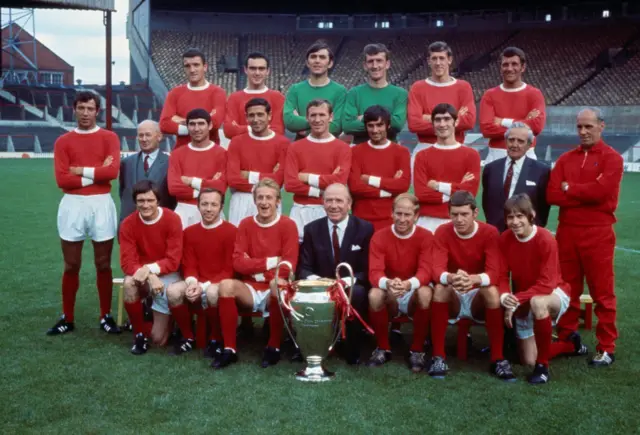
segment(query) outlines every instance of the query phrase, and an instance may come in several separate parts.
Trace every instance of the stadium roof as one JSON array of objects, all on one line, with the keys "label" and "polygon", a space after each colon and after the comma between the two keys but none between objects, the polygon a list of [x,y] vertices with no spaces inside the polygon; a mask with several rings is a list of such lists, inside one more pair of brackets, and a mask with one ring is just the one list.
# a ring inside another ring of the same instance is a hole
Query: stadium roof
[{"label": "stadium roof", "polygon": [[69,9],[115,11],[115,0],[3,0],[3,7],[16,8],[42,8],[65,9]]}]

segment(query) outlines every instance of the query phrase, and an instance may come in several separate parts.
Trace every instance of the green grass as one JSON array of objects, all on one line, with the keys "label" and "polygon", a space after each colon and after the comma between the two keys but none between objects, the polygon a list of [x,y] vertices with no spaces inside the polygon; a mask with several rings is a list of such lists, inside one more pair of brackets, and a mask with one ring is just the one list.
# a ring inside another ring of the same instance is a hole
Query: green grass
[{"label": "green grass", "polygon": [[[63,337],[48,337],[43,333],[56,321],[61,309],[60,282],[62,260],[56,229],[56,212],[61,193],[54,184],[52,160],[0,160],[0,208],[0,279],[2,291],[0,351],[2,366],[0,385],[4,400],[0,421],[0,433],[424,433],[428,432],[467,433],[630,433],[640,431],[637,388],[640,377],[640,351],[633,345],[640,340],[640,296],[637,290],[640,254],[617,250],[616,263],[620,337],[614,367],[601,370],[588,369],[584,357],[553,360],[550,385],[531,388],[523,379],[529,370],[515,365],[518,383],[502,384],[487,374],[487,355],[475,356],[465,363],[451,357],[452,374],[444,381],[435,381],[425,375],[413,376],[402,361],[404,351],[396,350],[394,360],[381,369],[351,368],[335,358],[328,363],[337,373],[337,380],[319,386],[296,382],[292,375],[299,366],[285,361],[265,371],[258,366],[263,339],[256,324],[256,338],[250,343],[240,343],[241,362],[225,371],[213,372],[198,352],[185,357],[170,357],[165,349],[154,348],[142,358],[130,355],[131,334],[109,337],[97,329],[98,303],[90,243],[86,244],[76,311],[76,331]],[[640,174],[625,174],[616,230],[619,246],[640,250],[640,235],[636,220],[640,213],[636,192],[640,185]],[[486,335],[481,328],[473,328],[474,341],[480,346],[486,344]],[[594,349],[594,333],[582,332],[587,344]],[[114,274],[120,273],[117,248],[113,257]],[[550,228],[554,230],[557,214],[553,211]],[[285,212],[290,206],[290,197],[285,198]],[[449,342],[455,345],[451,330]]]}]

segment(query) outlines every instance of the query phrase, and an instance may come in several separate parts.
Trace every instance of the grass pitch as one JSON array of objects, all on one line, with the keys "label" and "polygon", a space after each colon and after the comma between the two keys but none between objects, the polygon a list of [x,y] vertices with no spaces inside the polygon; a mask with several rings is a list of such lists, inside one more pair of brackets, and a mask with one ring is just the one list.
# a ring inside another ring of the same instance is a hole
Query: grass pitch
[{"label": "grass pitch", "polygon": [[[614,367],[600,370],[587,368],[585,358],[561,358],[551,362],[551,384],[532,388],[523,378],[530,370],[516,365],[517,384],[504,384],[488,375],[488,355],[472,355],[468,362],[458,362],[450,348],[451,375],[444,381],[431,380],[426,374],[414,375],[404,365],[405,348],[395,350],[393,361],[380,369],[352,368],[333,358],[328,366],[337,371],[337,380],[319,386],[301,383],[292,378],[299,365],[285,361],[265,371],[258,366],[264,341],[256,321],[256,336],[250,343],[239,342],[240,362],[228,369],[214,373],[198,351],[184,357],[170,357],[165,349],[152,348],[143,358],[130,355],[131,333],[108,337],[98,329],[98,302],[90,242],[86,243],[76,310],[76,331],[63,337],[45,337],[45,330],[54,324],[61,311],[60,283],[62,260],[56,229],[56,212],[61,193],[54,183],[52,160],[0,160],[0,245],[0,279],[2,291],[0,350],[2,365],[0,384],[4,399],[0,420],[0,433],[431,433],[639,433],[638,389],[640,376],[640,348],[634,347],[640,338],[640,297],[637,291],[640,232],[637,222],[640,210],[636,192],[640,185],[640,174],[625,174],[616,229],[620,250],[616,251],[619,338]],[[473,328],[475,347],[486,346],[486,334],[482,328]],[[587,345],[594,350],[594,332],[581,331]],[[112,261],[115,277],[120,273],[117,246]],[[553,210],[549,227],[555,230],[557,213]],[[286,197],[283,211],[288,212],[291,197]],[[447,342],[455,345],[453,327]]]}]

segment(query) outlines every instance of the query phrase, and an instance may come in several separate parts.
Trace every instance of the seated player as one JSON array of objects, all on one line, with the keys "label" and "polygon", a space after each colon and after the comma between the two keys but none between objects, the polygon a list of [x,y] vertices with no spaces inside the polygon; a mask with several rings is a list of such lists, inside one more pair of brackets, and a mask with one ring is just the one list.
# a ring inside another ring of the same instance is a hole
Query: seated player
[{"label": "seated player", "polygon": [[515,379],[510,364],[503,356],[504,331],[498,286],[500,275],[501,259],[499,249],[499,234],[494,226],[477,221],[478,211],[475,199],[471,193],[462,190],[454,193],[449,203],[449,211],[452,222],[440,226],[435,233],[435,242],[433,254],[433,278],[436,282],[431,307],[431,329],[433,348],[433,355],[429,375],[435,378],[444,378],[448,370],[445,358],[445,336],[449,318],[459,319],[468,318],[477,321],[485,321],[490,344],[491,356],[491,372],[500,379],[510,381]]},{"label": "seated player", "polygon": [[329,185],[334,183],[347,184],[351,163],[351,149],[346,143],[338,139],[329,132],[330,124],[333,119],[333,110],[331,104],[326,100],[312,100],[307,107],[307,117],[310,127],[310,135],[291,144],[288,149],[284,175],[285,189],[289,192],[294,194],[290,217],[297,224],[299,241],[302,244],[304,227],[307,223],[326,216],[322,203],[321,193]]},{"label": "seated player", "polygon": [[275,285],[285,285],[286,281],[282,277],[287,277],[290,271],[284,266],[280,272],[281,277],[275,277],[275,268],[280,261],[287,261],[291,263],[295,272],[299,248],[296,225],[291,219],[278,213],[277,209],[281,200],[280,186],[273,180],[266,178],[256,184],[253,194],[258,211],[255,216],[245,218],[238,228],[233,256],[233,268],[241,276],[240,280],[232,279],[223,280],[219,286],[219,298],[218,303],[224,346],[221,357],[212,362],[213,368],[222,368],[237,361],[236,344],[236,330],[239,309],[255,312],[269,310],[270,318],[270,334],[268,344],[263,355],[262,368],[277,364],[280,358],[280,351],[284,322],[278,303]]},{"label": "seated player", "polygon": [[377,105],[367,108],[364,113],[363,120],[370,141],[352,147],[352,161],[349,182],[349,186],[354,198],[354,205],[353,214],[372,223],[376,231],[389,226],[393,223],[392,214],[393,198],[397,195],[405,192],[409,189],[411,177],[410,170],[410,153],[406,147],[390,141],[387,137],[390,126],[391,114],[386,108]]},{"label": "seated player", "polygon": [[193,109],[187,114],[186,121],[191,141],[187,146],[176,148],[171,154],[169,159],[168,180],[169,193],[176,198],[177,202],[175,212],[180,216],[183,228],[200,222],[201,216],[197,206],[197,199],[201,189],[209,187],[224,193],[227,187],[226,176],[227,154],[225,149],[211,140],[209,134],[213,126],[210,113],[203,109]]},{"label": "seated player", "polygon": [[[511,328],[515,315],[515,328],[519,343],[520,358],[523,364],[535,366],[532,374],[527,377],[530,384],[546,384],[550,378],[548,367],[550,358],[561,353],[568,353],[574,355],[587,355],[588,349],[582,343],[580,335],[574,331],[567,342],[563,341],[552,343],[552,327],[568,309],[570,302],[570,287],[561,277],[557,243],[553,236],[547,229],[534,225],[535,212],[531,201],[527,194],[516,194],[506,201],[504,208],[505,218],[508,229],[500,236],[500,246],[503,256],[501,288],[503,292],[500,297],[501,303],[505,310],[505,323]],[[509,290],[509,273],[513,286],[513,294]]]},{"label": "seated player", "polygon": [[219,281],[233,277],[232,257],[237,229],[234,225],[223,220],[220,215],[224,202],[224,196],[220,191],[205,187],[200,193],[198,199],[198,208],[202,217],[201,223],[184,229],[183,243],[182,274],[185,279],[169,286],[167,293],[171,313],[181,331],[183,339],[175,345],[175,353],[179,354],[192,351],[194,344],[190,306],[196,309],[202,307],[208,319],[210,330],[209,344],[204,354],[213,357],[222,343],[217,306]]},{"label": "seated player", "polygon": [[227,180],[232,192],[229,208],[229,222],[236,226],[246,217],[255,215],[257,211],[251,192],[260,179],[271,178],[281,186],[284,176],[284,166],[289,139],[284,136],[276,133],[270,129],[269,125],[272,119],[271,106],[267,100],[262,98],[253,98],[245,104],[246,121],[250,127],[249,132],[235,136],[229,144],[227,155]]},{"label": "seated player", "polygon": [[[155,345],[164,346],[170,334],[170,312],[166,295],[166,290],[171,284],[180,281],[179,269],[182,254],[183,238],[181,222],[179,216],[171,210],[158,206],[160,196],[156,185],[151,180],[141,180],[133,186],[133,196],[138,212],[130,215],[122,222],[119,233],[121,267],[125,275],[124,282],[124,305],[132,325],[135,338],[131,353],[138,355],[144,354],[148,349],[148,338],[150,335]],[[150,291],[153,296],[153,326],[150,330],[144,320],[141,297],[145,297]]]},{"label": "seated player", "polygon": [[467,190],[475,197],[479,188],[481,162],[479,152],[456,141],[455,125],[459,115],[451,104],[442,103],[437,105],[432,111],[431,116],[437,139],[436,144],[420,151],[416,155],[414,166],[414,191],[421,204],[420,217],[417,224],[434,233],[439,225],[449,222],[449,210],[447,205],[453,193],[460,190]]},{"label": "seated player", "polygon": [[369,317],[377,339],[377,346],[369,361],[368,366],[380,366],[391,359],[391,349],[388,336],[389,316],[393,317],[400,313],[413,316],[414,328],[414,335],[409,357],[409,365],[413,372],[420,372],[425,366],[424,343],[427,335],[429,319],[429,306],[432,296],[430,284],[433,235],[428,231],[415,225],[418,219],[419,201],[413,194],[403,193],[396,197],[393,204],[393,225],[376,232],[372,239],[370,249],[369,275],[373,287],[369,294]]}]

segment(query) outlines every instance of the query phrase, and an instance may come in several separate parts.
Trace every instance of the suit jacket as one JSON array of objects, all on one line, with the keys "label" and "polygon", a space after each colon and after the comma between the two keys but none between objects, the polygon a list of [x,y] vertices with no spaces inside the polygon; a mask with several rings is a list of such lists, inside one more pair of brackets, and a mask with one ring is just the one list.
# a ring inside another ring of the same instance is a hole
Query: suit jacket
[{"label": "suit jacket", "polygon": [[120,216],[120,222],[136,210],[136,206],[132,197],[132,188],[139,180],[148,179],[156,183],[160,191],[160,206],[174,210],[177,204],[175,198],[169,195],[167,179],[169,156],[160,150],[146,177],[142,176],[138,173],[138,165],[142,158],[142,151],[131,155],[121,160],[119,176]]},{"label": "suit jacket", "polygon": [[[297,275],[299,279],[305,279],[311,275],[317,275],[326,278],[335,278],[336,265],[333,256],[332,243],[329,230],[329,220],[327,216],[311,222],[304,227],[304,234],[300,252]],[[369,290],[370,286],[368,279],[369,245],[373,232],[373,224],[350,214],[348,223],[340,249],[340,262],[346,262],[352,267],[357,282]],[[348,277],[348,273],[344,268],[340,270],[341,277]]]},{"label": "suit jacket", "polygon": [[[526,156],[513,194],[526,193],[530,198],[536,211],[535,224],[545,228],[548,220],[550,207],[546,199],[546,192],[551,168],[546,164]],[[483,192],[482,197],[482,204],[485,216],[486,222],[497,228],[500,233],[506,230],[503,207],[507,199],[504,193],[504,183],[506,158],[501,158],[486,165],[483,170],[482,181]]]}]

